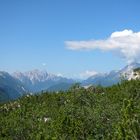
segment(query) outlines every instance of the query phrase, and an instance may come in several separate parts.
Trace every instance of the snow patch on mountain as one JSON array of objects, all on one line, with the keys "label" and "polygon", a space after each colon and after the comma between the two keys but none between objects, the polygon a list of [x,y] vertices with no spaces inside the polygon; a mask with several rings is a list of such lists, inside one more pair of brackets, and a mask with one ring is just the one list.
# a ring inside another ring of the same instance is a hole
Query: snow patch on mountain
[{"label": "snow patch on mountain", "polygon": [[115,84],[121,81],[122,78],[129,80],[133,79],[137,76],[134,76],[134,71],[132,71],[136,68],[139,68],[140,66],[140,64],[138,63],[132,63],[128,65],[122,69],[118,70],[114,70],[108,73],[99,73],[96,75],[94,75],[90,77],[86,80],[85,80],[81,83],[85,86],[86,85],[94,84],[96,85],[109,86]]},{"label": "snow patch on mountain", "polygon": [[13,76],[14,77],[19,80],[31,90],[29,91],[37,92],[43,90],[45,90],[54,85],[56,85],[62,83],[73,83],[74,81],[74,80],[66,78],[52,74],[51,74],[44,70],[45,71],[37,70],[37,69],[35,70],[22,73],[20,72],[16,72],[12,74]]}]

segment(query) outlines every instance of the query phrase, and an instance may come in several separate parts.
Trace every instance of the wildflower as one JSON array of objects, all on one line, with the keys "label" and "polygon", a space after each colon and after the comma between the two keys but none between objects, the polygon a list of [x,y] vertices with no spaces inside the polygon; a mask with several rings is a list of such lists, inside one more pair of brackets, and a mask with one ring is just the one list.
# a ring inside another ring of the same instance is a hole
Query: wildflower
[{"label": "wildflower", "polygon": [[44,122],[50,121],[52,119],[50,118],[44,117]]}]

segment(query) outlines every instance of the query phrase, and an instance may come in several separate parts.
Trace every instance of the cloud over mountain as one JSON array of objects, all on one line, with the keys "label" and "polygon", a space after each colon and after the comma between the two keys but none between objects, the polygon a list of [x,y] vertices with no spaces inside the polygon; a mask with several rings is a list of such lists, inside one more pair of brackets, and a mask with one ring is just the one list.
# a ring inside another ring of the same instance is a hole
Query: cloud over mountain
[{"label": "cloud over mountain", "polygon": [[135,62],[133,61],[138,61],[139,63],[140,57],[140,32],[134,32],[131,30],[129,30],[125,29],[127,30],[113,32],[108,38],[99,40],[92,40],[74,41],[65,41],[65,43],[68,49],[75,50],[93,50],[97,49],[105,51],[110,51],[114,52],[123,58],[127,60],[128,63]]},{"label": "cloud over mountain", "polygon": [[95,71],[91,71],[87,70],[86,71],[79,74],[79,75],[81,79],[85,79],[91,76],[97,75],[99,73]]}]

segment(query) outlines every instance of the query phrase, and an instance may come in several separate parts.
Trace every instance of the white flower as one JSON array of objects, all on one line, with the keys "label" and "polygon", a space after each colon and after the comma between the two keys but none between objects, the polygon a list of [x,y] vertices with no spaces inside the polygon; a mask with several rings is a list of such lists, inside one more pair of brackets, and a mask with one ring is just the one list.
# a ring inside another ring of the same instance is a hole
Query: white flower
[{"label": "white flower", "polygon": [[50,118],[44,117],[44,122],[50,121],[52,119]]}]

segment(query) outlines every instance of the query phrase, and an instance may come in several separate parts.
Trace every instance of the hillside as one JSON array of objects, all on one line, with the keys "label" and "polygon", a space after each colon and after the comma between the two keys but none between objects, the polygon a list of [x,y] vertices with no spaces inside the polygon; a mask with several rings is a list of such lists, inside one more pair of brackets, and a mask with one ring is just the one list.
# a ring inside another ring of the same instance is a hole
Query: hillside
[{"label": "hillside", "polygon": [[73,84],[74,83],[61,83],[54,85],[48,88],[47,91],[65,91],[69,89]]},{"label": "hillside", "polygon": [[8,73],[6,72],[0,71],[0,102],[11,100],[16,99],[19,97],[23,96],[28,90],[26,88],[21,82],[13,77]]},{"label": "hillside", "polygon": [[28,95],[17,100],[9,103],[0,105],[0,139],[4,139],[8,140],[12,139],[17,140],[21,139],[24,140],[60,140],[73,140],[71,139],[80,140],[90,140],[94,139],[99,140],[103,139],[108,140],[112,139],[117,140],[136,140],[140,139],[140,80],[131,80],[129,81],[125,81],[120,84],[105,88],[99,86],[95,87],[93,86],[86,89],[83,88],[78,85],[73,86],[69,91],[50,94],[47,92],[40,95],[33,95],[35,96]]}]

